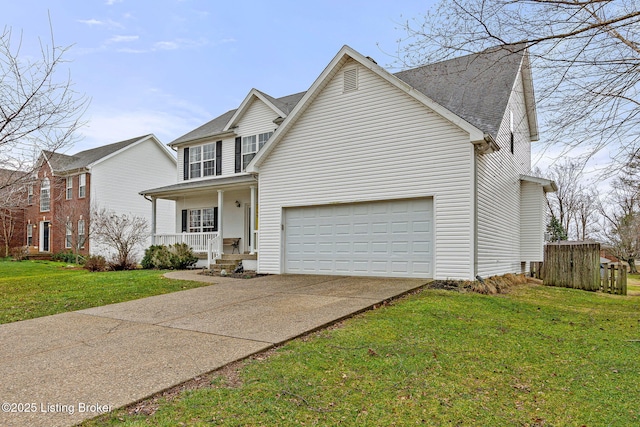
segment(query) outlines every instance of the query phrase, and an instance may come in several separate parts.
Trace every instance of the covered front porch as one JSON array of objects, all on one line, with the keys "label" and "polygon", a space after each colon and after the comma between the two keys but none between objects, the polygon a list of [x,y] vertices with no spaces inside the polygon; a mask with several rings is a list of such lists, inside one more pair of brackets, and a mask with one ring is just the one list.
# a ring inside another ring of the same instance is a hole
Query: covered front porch
[{"label": "covered front porch", "polygon": [[[182,183],[140,192],[151,201],[152,215],[151,231],[153,245],[169,245],[179,243],[185,243],[197,254],[207,261],[207,267],[225,254],[257,254],[257,230],[256,223],[257,201],[257,180],[251,175],[212,178]],[[156,227],[156,203],[158,199],[174,200],[176,204],[176,221],[174,233],[158,233]]]}]

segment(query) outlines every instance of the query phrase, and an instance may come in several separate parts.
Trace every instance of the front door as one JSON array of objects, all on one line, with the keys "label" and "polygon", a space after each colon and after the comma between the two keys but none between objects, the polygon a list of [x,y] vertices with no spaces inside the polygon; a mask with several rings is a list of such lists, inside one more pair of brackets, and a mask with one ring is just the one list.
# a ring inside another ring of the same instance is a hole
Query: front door
[{"label": "front door", "polygon": [[40,252],[50,252],[50,241],[51,223],[48,221],[41,221],[40,224],[40,249],[39,247]]}]

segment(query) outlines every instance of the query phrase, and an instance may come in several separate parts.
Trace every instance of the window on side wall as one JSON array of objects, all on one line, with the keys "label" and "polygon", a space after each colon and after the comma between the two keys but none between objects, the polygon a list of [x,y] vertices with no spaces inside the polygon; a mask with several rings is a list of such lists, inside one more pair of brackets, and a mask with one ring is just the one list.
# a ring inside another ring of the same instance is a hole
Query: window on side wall
[{"label": "window on side wall", "polygon": [[79,175],[79,183],[78,194],[79,198],[84,198],[86,195],[86,174],[84,173]]},{"label": "window on side wall", "polygon": [[72,246],[72,233],[73,231],[71,221],[67,221],[66,225],[65,240],[65,248],[71,248]]},{"label": "window on side wall", "polygon": [[28,205],[32,205],[33,203],[33,199],[34,193],[33,186],[31,183],[27,188],[27,203]]},{"label": "window on side wall", "polygon": [[27,246],[33,246],[33,227],[30,223],[29,225],[28,223],[26,231],[27,239]]},{"label": "window on side wall", "polygon": [[85,239],[86,241],[85,232],[85,222],[83,219],[79,220],[78,221],[77,233],[78,235],[78,243],[80,248],[84,248],[85,246]]},{"label": "window on side wall", "polygon": [[66,199],[68,200],[72,199],[73,195],[73,177],[66,177]]},{"label": "window on side wall", "polygon": [[40,195],[40,212],[48,212],[50,209],[50,181],[48,178],[44,178],[41,184]]}]

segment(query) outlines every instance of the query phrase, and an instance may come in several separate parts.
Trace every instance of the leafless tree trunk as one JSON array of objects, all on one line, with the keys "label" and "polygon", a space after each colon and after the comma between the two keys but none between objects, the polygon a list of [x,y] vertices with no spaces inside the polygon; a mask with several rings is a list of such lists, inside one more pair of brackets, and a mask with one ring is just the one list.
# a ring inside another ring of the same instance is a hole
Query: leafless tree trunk
[{"label": "leafless tree trunk", "polygon": [[[64,55],[69,48],[56,46],[51,29],[51,46],[41,43],[40,57],[31,60],[28,55],[21,56],[22,35],[15,37],[10,26],[0,31],[0,168],[32,172],[40,150],[56,151],[73,143],[76,130],[83,124],[80,119],[88,104],[87,99],[75,92],[69,75],[59,77],[65,62]],[[17,173],[10,179],[1,185],[8,186],[21,183],[29,178],[29,174]]]},{"label": "leafless tree trunk", "polygon": [[124,214],[119,215],[112,211],[103,208],[92,213],[91,224],[92,230],[92,234],[98,242],[106,246],[112,251],[110,263],[114,269],[129,269],[136,267],[136,258],[141,247],[149,235],[149,228],[146,218]]},{"label": "leafless tree trunk", "polygon": [[426,64],[500,45],[529,49],[536,87],[536,95],[545,133],[545,139],[551,144],[566,144],[566,148],[581,147],[581,152],[591,154],[606,146],[620,163],[626,162],[627,154],[640,146],[640,2],[636,0],[442,0],[440,4],[425,15],[403,23],[407,36],[399,42],[397,57],[402,67]]}]

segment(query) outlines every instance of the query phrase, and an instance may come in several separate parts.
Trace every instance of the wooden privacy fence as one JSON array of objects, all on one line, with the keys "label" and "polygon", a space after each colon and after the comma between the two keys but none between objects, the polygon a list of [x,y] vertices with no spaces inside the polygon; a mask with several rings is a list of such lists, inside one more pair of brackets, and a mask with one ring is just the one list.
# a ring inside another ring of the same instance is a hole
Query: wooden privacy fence
[{"label": "wooden privacy fence", "polygon": [[603,292],[622,295],[627,295],[627,266],[623,263],[602,263],[601,272],[601,289]]},{"label": "wooden privacy fence", "polygon": [[600,244],[596,242],[555,242],[546,244],[544,252],[544,261],[542,265],[535,264],[535,275],[543,280],[544,285],[563,287],[593,291],[600,291],[626,295],[627,286],[626,267],[618,263],[600,264]]}]

